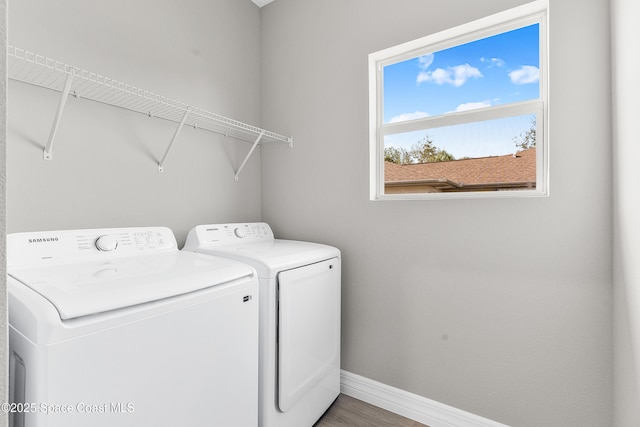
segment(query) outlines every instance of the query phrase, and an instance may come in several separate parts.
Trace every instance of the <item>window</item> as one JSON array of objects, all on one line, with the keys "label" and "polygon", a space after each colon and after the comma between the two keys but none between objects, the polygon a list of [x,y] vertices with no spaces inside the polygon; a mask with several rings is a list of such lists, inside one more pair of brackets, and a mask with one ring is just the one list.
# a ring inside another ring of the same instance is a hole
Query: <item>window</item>
[{"label": "window", "polygon": [[369,55],[371,200],[467,197],[539,196],[547,194],[547,94],[546,1],[537,1],[492,16]]}]

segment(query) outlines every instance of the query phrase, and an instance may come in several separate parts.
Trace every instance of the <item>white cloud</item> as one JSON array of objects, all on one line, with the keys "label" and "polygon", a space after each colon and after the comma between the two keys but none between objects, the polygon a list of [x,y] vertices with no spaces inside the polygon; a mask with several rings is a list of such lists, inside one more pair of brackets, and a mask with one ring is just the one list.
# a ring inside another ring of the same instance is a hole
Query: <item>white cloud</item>
[{"label": "white cloud", "polygon": [[433,62],[434,58],[434,54],[425,54],[427,55],[420,56],[418,59],[420,66],[421,69],[425,71]]},{"label": "white cloud", "polygon": [[423,71],[418,74],[417,79],[417,83],[428,82],[433,82],[439,85],[448,84],[459,87],[466,83],[467,80],[471,78],[476,78],[483,77],[482,73],[476,68],[466,63],[458,66],[450,67],[447,69],[438,68],[432,71]]},{"label": "white cloud", "polygon": [[458,112],[465,111],[482,108],[489,107],[492,105],[491,101],[487,100],[488,101],[475,102],[471,102],[458,105],[458,106],[455,111]]},{"label": "white cloud", "polygon": [[505,61],[499,58],[488,58],[482,57],[479,59],[483,62],[488,62],[489,64],[489,68],[495,66],[499,67],[503,67],[506,64]]},{"label": "white cloud", "polygon": [[405,113],[392,117],[389,121],[389,123],[403,122],[404,121],[413,120],[421,118],[428,117],[429,115],[428,113],[419,111],[416,111],[412,113]]},{"label": "white cloud", "polygon": [[424,71],[418,74],[417,79],[417,83],[427,82],[430,81],[440,85],[444,84],[451,81],[451,75],[452,75],[451,71],[446,70],[439,68],[433,71]]},{"label": "white cloud", "polygon": [[517,84],[522,84],[535,83],[539,81],[539,71],[538,67],[525,65],[514,71],[508,73],[512,83]]}]

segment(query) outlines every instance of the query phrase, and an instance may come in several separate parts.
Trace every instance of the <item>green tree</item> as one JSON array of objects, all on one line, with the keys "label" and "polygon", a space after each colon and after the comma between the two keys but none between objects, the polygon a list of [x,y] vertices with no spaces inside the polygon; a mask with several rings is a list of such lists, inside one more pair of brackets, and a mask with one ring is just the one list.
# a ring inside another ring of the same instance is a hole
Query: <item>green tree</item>
[{"label": "green tree", "polygon": [[410,153],[405,149],[401,147],[400,148],[392,147],[385,147],[384,151],[385,161],[387,161],[398,164],[407,164],[412,163]]},{"label": "green tree", "polygon": [[437,162],[455,160],[454,156],[444,150],[434,146],[433,141],[427,134],[423,140],[418,143],[413,145],[410,151],[411,157],[414,161],[414,163],[420,163]]},{"label": "green tree", "polygon": [[455,160],[454,156],[444,150],[434,146],[433,141],[427,134],[423,140],[413,145],[408,151],[404,148],[386,147],[384,151],[385,160],[394,163],[402,165],[419,163],[438,162]]},{"label": "green tree", "polygon": [[530,129],[513,138],[513,142],[515,143],[516,147],[519,151],[528,149],[536,147],[536,120],[534,116],[531,121],[531,125]]}]

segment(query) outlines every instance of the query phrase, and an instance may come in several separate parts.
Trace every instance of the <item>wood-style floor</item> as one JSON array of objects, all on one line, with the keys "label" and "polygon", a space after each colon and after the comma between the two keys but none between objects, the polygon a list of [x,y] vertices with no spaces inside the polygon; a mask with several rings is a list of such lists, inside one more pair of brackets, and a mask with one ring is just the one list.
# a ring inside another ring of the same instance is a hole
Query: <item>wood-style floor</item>
[{"label": "wood-style floor", "polygon": [[425,425],[361,401],[341,393],[338,398],[323,416],[317,422],[313,427],[337,427],[341,426],[358,427],[429,427]]}]

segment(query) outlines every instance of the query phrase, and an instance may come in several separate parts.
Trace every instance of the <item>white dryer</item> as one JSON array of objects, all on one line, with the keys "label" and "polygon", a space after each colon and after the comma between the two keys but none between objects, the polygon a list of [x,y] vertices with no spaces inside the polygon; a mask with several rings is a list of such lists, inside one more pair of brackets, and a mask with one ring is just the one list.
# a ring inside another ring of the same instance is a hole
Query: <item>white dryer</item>
[{"label": "white dryer", "polygon": [[267,223],[234,224],[200,225],[190,230],[183,250],[216,255],[246,262],[257,270],[260,284],[260,368],[259,427],[311,427],[340,394],[340,347],[341,255],[338,249],[322,244],[276,239]]},{"label": "white dryer", "polygon": [[10,376],[10,425],[16,427],[71,427],[216,426],[253,427],[257,426],[258,376],[258,283],[255,270],[245,264],[226,259],[178,251],[174,233],[163,227],[60,231],[10,234],[7,241],[8,265]]}]

